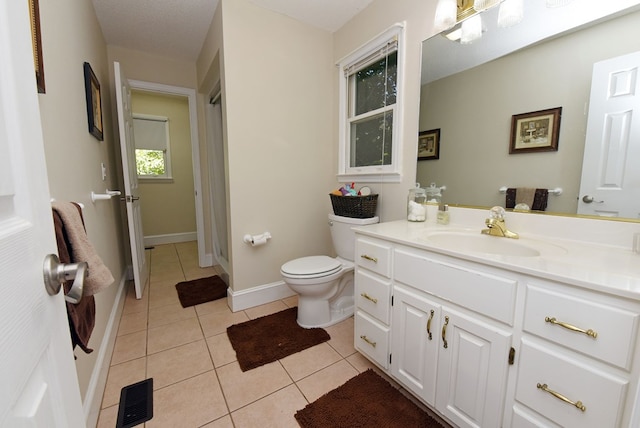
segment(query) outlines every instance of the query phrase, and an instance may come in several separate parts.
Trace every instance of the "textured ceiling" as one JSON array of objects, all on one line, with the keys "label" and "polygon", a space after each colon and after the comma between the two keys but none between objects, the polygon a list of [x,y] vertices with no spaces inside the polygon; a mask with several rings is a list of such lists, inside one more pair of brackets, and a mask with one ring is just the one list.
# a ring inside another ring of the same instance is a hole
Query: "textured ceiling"
[{"label": "textured ceiling", "polygon": [[[108,44],[179,59],[196,60],[199,53],[219,0],[92,0],[105,38]],[[248,0],[252,3],[333,33],[374,0]]]}]

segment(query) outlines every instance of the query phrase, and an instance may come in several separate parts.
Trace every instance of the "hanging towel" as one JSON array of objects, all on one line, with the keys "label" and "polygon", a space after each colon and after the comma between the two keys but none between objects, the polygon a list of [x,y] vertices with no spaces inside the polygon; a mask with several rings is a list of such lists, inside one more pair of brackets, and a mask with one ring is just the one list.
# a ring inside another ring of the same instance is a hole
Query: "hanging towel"
[{"label": "hanging towel", "polygon": [[542,211],[546,210],[548,199],[548,189],[544,188],[508,188],[506,194],[506,201],[505,208],[513,208],[520,203],[525,203],[532,209],[530,210]]},{"label": "hanging towel", "polygon": [[[66,302],[67,313],[71,336],[73,350],[77,345],[86,353],[90,353],[94,351],[87,346],[95,324],[95,300],[93,296],[83,296],[77,304]],[[58,255],[61,263],[73,263],[71,258],[70,241],[61,217],[54,209],[53,215],[57,245],[58,249]],[[71,287],[72,281],[66,281],[64,285],[64,292],[67,293]],[[81,213],[81,208],[74,204],[79,213]]]},{"label": "hanging towel", "polygon": [[70,254],[72,262],[79,262],[86,261],[88,264],[88,274],[84,282],[84,287],[83,296],[90,296],[106,288],[114,282],[114,278],[109,270],[104,264],[86,235],[82,218],[77,205],[70,202],[53,202],[52,207],[60,216],[69,239],[71,250]]}]

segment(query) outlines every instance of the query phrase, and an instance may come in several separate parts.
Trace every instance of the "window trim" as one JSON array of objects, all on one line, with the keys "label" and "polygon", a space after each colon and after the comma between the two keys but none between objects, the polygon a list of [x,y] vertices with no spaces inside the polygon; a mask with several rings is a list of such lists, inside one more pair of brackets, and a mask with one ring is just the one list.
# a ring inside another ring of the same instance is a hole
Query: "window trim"
[{"label": "window trim", "polygon": [[[404,123],[403,122],[403,107],[405,51],[405,22],[395,24],[339,61],[337,65],[339,76],[339,116],[338,125],[339,137],[338,170],[337,176],[339,181],[380,182],[401,182],[402,176],[402,148]],[[349,108],[348,80],[350,79],[344,71],[383,48],[394,38],[397,40],[397,87],[396,102],[393,109],[392,161],[390,165],[382,165],[362,167],[349,167],[349,163],[351,149],[350,120],[348,116]]]},{"label": "window trim", "polygon": [[[137,167],[136,172],[138,179],[146,181],[164,181],[162,182],[173,181],[171,159],[171,152],[170,147],[171,143],[169,125],[169,118],[165,116],[160,116],[137,113],[133,113],[131,118],[141,120],[147,120],[160,122],[164,122],[165,126],[166,146],[164,152],[165,170],[165,174],[161,175],[143,175],[137,174]],[[135,149],[150,150],[143,147],[138,147],[136,144]]]}]

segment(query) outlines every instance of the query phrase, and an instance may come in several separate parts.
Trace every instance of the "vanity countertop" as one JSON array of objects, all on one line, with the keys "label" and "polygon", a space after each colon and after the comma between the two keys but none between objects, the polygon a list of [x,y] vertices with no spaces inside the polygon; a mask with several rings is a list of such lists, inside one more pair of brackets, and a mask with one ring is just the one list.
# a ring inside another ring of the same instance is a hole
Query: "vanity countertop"
[{"label": "vanity countertop", "polygon": [[[460,246],[460,249],[441,245],[427,238],[430,234],[439,233],[462,232],[473,235],[476,229],[479,236],[482,227],[472,228],[459,225],[443,225],[427,223],[417,223],[400,220],[353,228],[360,234],[430,251],[519,273],[525,274],[636,300],[640,300],[640,254],[633,252],[630,248],[569,239],[551,238],[519,231],[520,237],[518,244],[539,243],[550,248],[561,248],[562,251],[542,251],[539,256],[525,257],[469,251]],[[487,239],[509,240],[507,238],[486,236]]]}]

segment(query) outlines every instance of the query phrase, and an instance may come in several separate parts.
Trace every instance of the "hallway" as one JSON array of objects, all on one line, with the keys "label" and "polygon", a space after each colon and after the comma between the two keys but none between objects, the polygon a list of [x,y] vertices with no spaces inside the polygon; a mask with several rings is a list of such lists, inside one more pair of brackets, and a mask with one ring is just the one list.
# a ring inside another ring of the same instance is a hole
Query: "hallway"
[{"label": "hallway", "polygon": [[121,387],[153,377],[154,387],[154,416],[144,427],[299,427],[293,415],[298,410],[373,365],[353,349],[353,317],[327,329],[331,340],[273,363],[245,372],[241,372],[226,333],[227,326],[283,310],[296,305],[296,296],[232,314],[224,298],[189,308],[181,308],[175,287],[177,282],[218,274],[215,268],[199,268],[196,242],[160,245],[147,252],[151,268],[150,283],[141,300],[136,300],[131,286],[128,291],[113,354],[97,427],[113,428],[116,424]]}]

